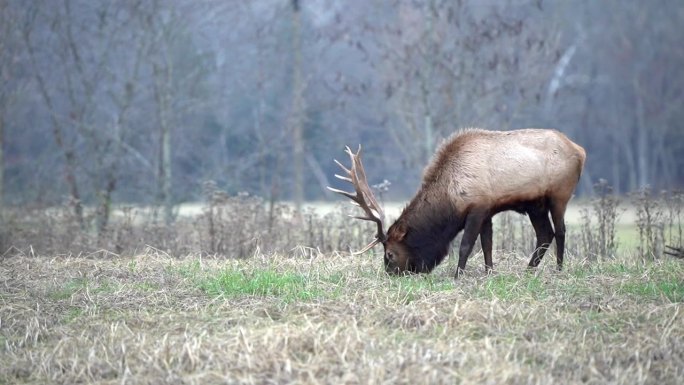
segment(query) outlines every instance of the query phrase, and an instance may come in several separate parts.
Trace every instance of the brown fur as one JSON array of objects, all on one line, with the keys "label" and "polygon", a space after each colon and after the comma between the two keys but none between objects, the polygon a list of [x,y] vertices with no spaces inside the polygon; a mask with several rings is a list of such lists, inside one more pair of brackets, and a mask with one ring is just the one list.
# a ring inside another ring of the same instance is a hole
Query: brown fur
[{"label": "brown fur", "polygon": [[[399,218],[388,230],[385,243],[385,263],[388,272],[396,273],[404,271],[429,272],[447,255],[449,243],[460,231],[465,230],[459,253],[459,271],[463,269],[478,234],[482,241],[486,268],[491,269],[492,215],[505,210],[514,210],[528,214],[537,234],[537,247],[529,266],[537,266],[549,244],[556,237],[558,268],[562,266],[565,234],[564,215],[567,204],[579,179],[586,157],[584,149],[556,130],[530,129],[510,131],[489,131],[478,129],[467,129],[453,135],[442,143],[431,163],[426,167],[421,187]],[[549,212],[553,220],[553,228],[549,220]]]}]

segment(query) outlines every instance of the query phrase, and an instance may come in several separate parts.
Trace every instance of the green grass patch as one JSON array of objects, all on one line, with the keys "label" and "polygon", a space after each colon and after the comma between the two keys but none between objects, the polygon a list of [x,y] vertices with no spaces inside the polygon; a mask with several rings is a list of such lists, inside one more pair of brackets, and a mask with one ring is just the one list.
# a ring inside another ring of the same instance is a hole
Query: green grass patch
[{"label": "green grass patch", "polygon": [[582,322],[585,328],[595,333],[601,334],[605,333],[614,334],[620,333],[623,329],[628,321],[622,319],[614,314],[607,313],[595,310],[590,310],[585,312],[581,313]]},{"label": "green grass patch", "polygon": [[336,272],[329,275],[321,277],[321,281],[332,284],[337,285],[343,284],[345,281],[346,277],[343,273],[339,272]]},{"label": "green grass patch", "polygon": [[388,291],[396,291],[401,303],[407,304],[435,292],[455,289],[453,279],[446,279],[438,277],[434,275],[418,275],[416,276],[407,276],[391,277]]},{"label": "green grass patch", "polygon": [[502,300],[518,300],[526,298],[539,299],[545,298],[547,294],[543,281],[538,277],[530,273],[521,275],[507,274],[496,274],[487,279],[479,294],[484,297],[490,299],[496,298]]},{"label": "green grass patch", "polygon": [[78,307],[73,307],[68,310],[66,314],[63,318],[63,322],[66,323],[70,323],[74,321],[78,318],[83,315],[84,312],[82,308]]},{"label": "green grass patch", "polygon": [[626,260],[621,260],[598,262],[573,268],[568,274],[574,278],[574,284],[582,285],[586,288],[591,287],[590,282],[596,278],[604,282],[617,294],[652,300],[666,299],[672,302],[684,302],[684,282],[681,277],[684,272],[684,266],[680,261],[674,260],[644,261],[636,259]]},{"label": "green grass patch", "polygon": [[103,280],[99,283],[94,283],[85,278],[75,278],[70,280],[63,285],[58,287],[53,291],[49,293],[49,297],[54,300],[65,300],[70,298],[79,291],[89,290],[90,294],[104,294],[116,292],[121,287],[117,283],[110,280]]},{"label": "green grass patch", "polygon": [[99,284],[95,285],[87,285],[90,289],[91,293],[98,294],[108,294],[116,292],[122,287],[116,282],[108,279],[103,279]]},{"label": "green grass patch", "polygon": [[202,271],[201,263],[199,259],[196,259],[176,265],[178,266],[169,266],[167,269],[168,272],[173,273],[177,273],[182,277],[188,279],[195,280],[199,276]]},{"label": "green grass patch", "polygon": [[137,283],[133,286],[139,291],[146,292],[151,292],[160,290],[160,285],[156,283],[150,282],[145,281],[145,282]]},{"label": "green grass patch", "polygon": [[644,272],[644,266],[635,264],[629,266],[623,263],[615,262],[617,263],[607,263],[595,266],[592,270],[596,271],[599,274],[604,275],[617,276],[632,275],[636,275],[640,274]]},{"label": "green grass patch", "polygon": [[303,300],[308,300],[334,294],[335,290],[326,291],[316,285],[305,276],[292,272],[280,272],[269,269],[258,269],[246,271],[231,269],[225,269],[215,276],[206,278],[200,282],[200,288],[210,295],[232,297],[245,296],[277,297],[286,301]]},{"label": "green grass patch", "polygon": [[63,285],[57,288],[53,291],[49,293],[49,297],[54,300],[65,300],[71,298],[74,294],[80,290],[86,289],[88,284],[87,279],[83,278],[76,278],[70,280]]},{"label": "green grass patch", "polygon": [[644,265],[635,263],[627,264],[617,261],[613,262],[607,261],[609,262],[596,263],[580,266],[572,267],[569,273],[572,277],[580,279],[586,279],[595,276],[604,276],[619,277],[631,275],[631,276],[643,274],[647,268]]},{"label": "green grass patch", "polygon": [[663,297],[667,298],[670,302],[680,302],[684,301],[684,283],[680,281],[670,280],[661,280],[657,281],[637,282],[632,281],[628,282],[620,286],[618,292],[621,294],[625,294],[650,299],[659,299]]}]

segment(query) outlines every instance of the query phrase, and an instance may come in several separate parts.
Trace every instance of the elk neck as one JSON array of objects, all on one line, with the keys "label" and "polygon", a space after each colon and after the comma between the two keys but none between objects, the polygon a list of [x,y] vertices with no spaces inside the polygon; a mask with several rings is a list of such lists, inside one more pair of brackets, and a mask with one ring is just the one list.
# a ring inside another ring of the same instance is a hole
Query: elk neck
[{"label": "elk neck", "polygon": [[[403,227],[405,231],[402,243],[410,252],[412,256],[410,262],[415,272],[429,272],[442,261],[447,254],[451,242],[464,226],[463,216],[451,202],[446,193],[440,193],[438,189],[422,188],[403,211],[399,218],[392,227]],[[387,235],[392,233],[391,228]]]}]

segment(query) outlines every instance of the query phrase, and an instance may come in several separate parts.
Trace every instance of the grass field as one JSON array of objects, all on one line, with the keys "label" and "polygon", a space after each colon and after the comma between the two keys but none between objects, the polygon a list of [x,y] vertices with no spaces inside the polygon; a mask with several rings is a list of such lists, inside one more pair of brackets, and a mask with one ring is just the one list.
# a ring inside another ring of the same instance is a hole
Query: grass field
[{"label": "grass field", "polygon": [[452,279],[453,263],[445,263],[429,276],[387,277],[382,270],[380,257],[302,253],[301,257],[261,256],[240,260],[176,259],[152,250],[137,257],[105,259],[16,257],[0,259],[0,384],[85,383],[118,384],[284,384],[288,383],[325,384],[539,384],[562,383],[612,384],[679,384],[684,376],[684,265],[681,260],[667,259],[648,262],[629,257],[592,262],[569,259],[565,272],[555,272],[552,261],[546,259],[537,271],[526,271],[527,255],[495,252],[496,273],[484,275],[481,255],[472,255],[464,278]]}]

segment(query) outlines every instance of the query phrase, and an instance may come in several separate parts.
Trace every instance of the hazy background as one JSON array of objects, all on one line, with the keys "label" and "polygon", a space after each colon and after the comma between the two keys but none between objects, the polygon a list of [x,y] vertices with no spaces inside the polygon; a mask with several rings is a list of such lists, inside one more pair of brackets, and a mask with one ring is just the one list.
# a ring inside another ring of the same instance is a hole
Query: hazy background
[{"label": "hazy background", "polygon": [[332,157],[346,161],[343,146],[364,144],[364,160],[371,184],[391,181],[388,198],[405,200],[417,189],[422,171],[440,140],[460,128],[473,126],[501,130],[528,127],[550,127],[559,129],[587,149],[588,159],[578,194],[591,195],[593,183],[603,177],[621,194],[649,185],[657,189],[684,188],[684,3],[680,0],[473,1],[439,0],[409,1],[349,0],[157,0],[0,0],[0,190],[5,205],[53,205],[71,201],[77,211],[81,202],[107,210],[117,202],[171,205],[201,199],[203,182],[211,180],[231,195],[243,191],[272,200],[319,200],[332,198],[324,189],[337,169]]}]

